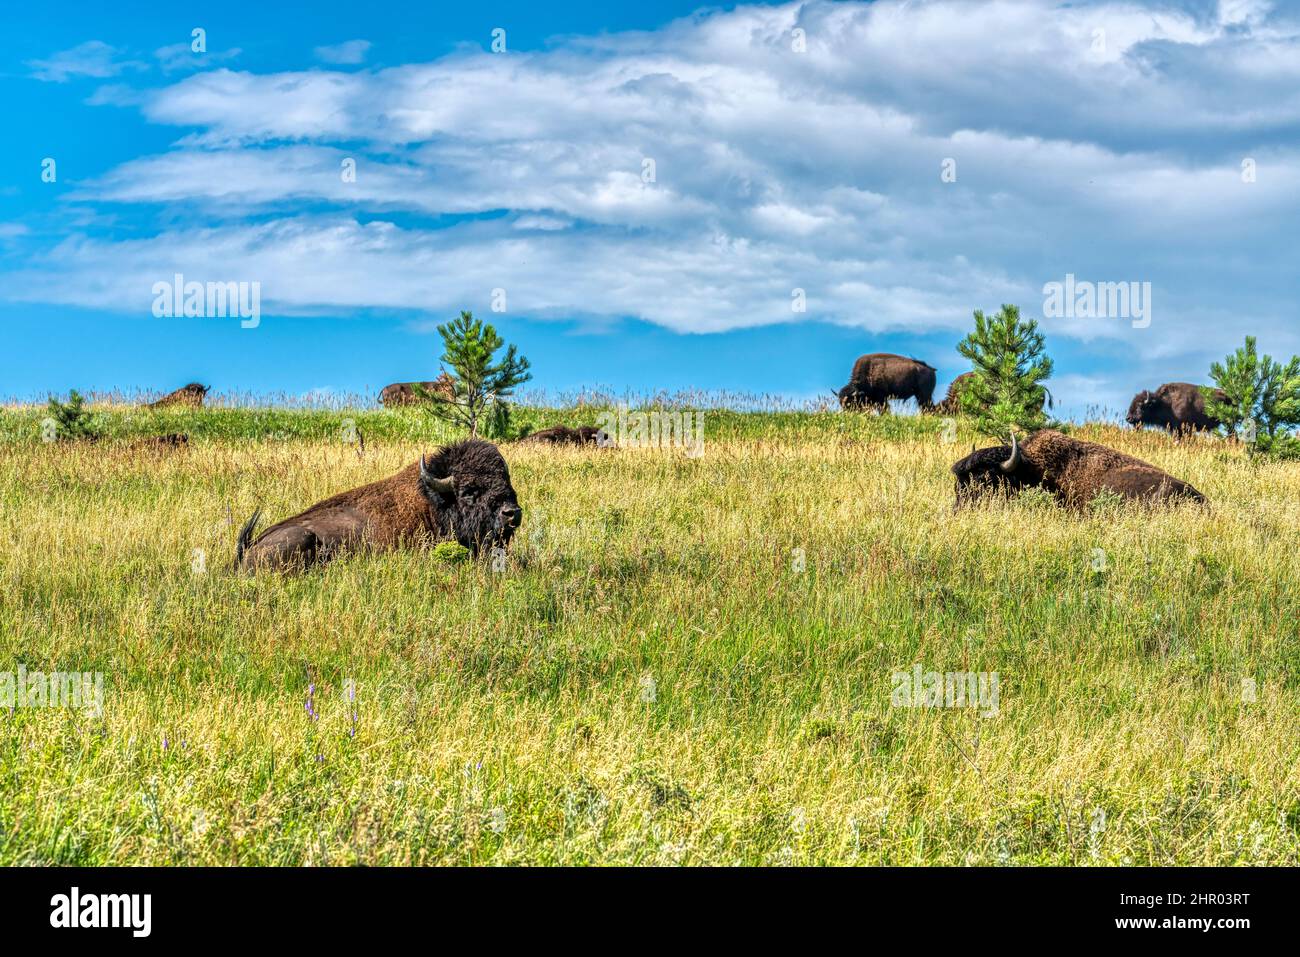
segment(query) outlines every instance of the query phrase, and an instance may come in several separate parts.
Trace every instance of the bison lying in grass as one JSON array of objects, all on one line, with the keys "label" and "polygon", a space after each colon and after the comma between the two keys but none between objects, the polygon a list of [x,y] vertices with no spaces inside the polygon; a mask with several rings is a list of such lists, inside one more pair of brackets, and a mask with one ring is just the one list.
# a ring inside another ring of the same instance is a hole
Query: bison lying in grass
[{"label": "bison lying in grass", "polygon": [[594,426],[581,426],[576,429],[561,425],[557,425],[531,433],[520,438],[519,442],[567,445],[603,445],[601,430]]},{"label": "bison lying in grass", "polygon": [[428,462],[424,456],[393,476],[328,498],[299,514],[274,525],[254,541],[251,537],[261,511],[256,511],[239,533],[236,562],[244,570],[263,569],[292,570],[327,561],[342,551],[355,548],[383,550],[441,540],[455,540],[476,553],[484,546],[505,545],[520,525],[522,514],[506,463],[494,444],[473,439],[441,448]]},{"label": "bison lying in grass", "polygon": [[1087,505],[1098,495],[1107,492],[1132,500],[1163,502],[1183,499],[1204,503],[1205,497],[1191,485],[1141,460],[1098,444],[1079,440],[1048,428],[1035,433],[1022,444],[1012,435],[1012,444],[976,450],[953,466],[958,504],[963,504],[990,492],[1006,492],[1034,486],[1046,488],[1064,505],[1077,508]]}]

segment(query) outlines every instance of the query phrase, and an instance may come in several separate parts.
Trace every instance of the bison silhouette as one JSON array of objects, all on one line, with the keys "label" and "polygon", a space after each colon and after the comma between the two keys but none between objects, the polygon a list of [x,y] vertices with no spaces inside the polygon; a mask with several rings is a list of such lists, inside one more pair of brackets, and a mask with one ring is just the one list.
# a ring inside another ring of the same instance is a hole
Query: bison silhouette
[{"label": "bison silhouette", "polygon": [[952,466],[956,481],[957,504],[967,503],[989,493],[1014,491],[1029,487],[1042,487],[1051,492],[1063,505],[1076,508],[1085,506],[1099,494],[1108,491],[1126,499],[1150,502],[1166,502],[1183,499],[1204,503],[1206,497],[1191,485],[1146,462],[1099,444],[1079,440],[1050,429],[1043,429],[1033,434],[1022,445],[1012,433],[1010,446],[998,446],[976,450]]},{"label": "bison silhouette", "polygon": [[506,463],[496,446],[483,440],[472,439],[443,447],[427,460],[424,456],[391,477],[325,499],[305,511],[268,528],[258,539],[251,539],[261,512],[257,509],[239,532],[235,565],[246,570],[296,570],[327,561],[345,551],[361,548],[383,550],[453,539],[476,553],[485,546],[505,546],[523,519]]}]

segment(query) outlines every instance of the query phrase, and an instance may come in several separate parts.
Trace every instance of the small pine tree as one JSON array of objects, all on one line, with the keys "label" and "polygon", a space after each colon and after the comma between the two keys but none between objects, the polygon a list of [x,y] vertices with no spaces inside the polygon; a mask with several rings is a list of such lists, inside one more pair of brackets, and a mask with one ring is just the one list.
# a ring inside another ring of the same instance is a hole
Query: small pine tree
[{"label": "small pine tree", "polygon": [[94,416],[84,407],[84,399],[78,391],[71,390],[68,403],[62,403],[52,396],[48,399],[47,408],[48,414],[55,424],[55,434],[61,439],[92,438],[98,436],[93,426]]},{"label": "small pine tree", "polygon": [[500,361],[493,363],[493,355],[505,344],[493,327],[475,319],[470,312],[462,311],[457,319],[436,327],[444,342],[443,365],[451,370],[451,395],[426,390],[417,385],[414,389],[420,398],[430,400],[429,410],[439,417],[469,429],[471,436],[478,437],[481,425],[491,438],[509,438],[510,416],[507,400],[517,386],[531,379],[528,360],[518,355],[515,344],[509,345]]},{"label": "small pine tree", "polygon": [[957,345],[958,352],[972,363],[972,374],[959,393],[962,413],[974,418],[977,432],[1004,439],[1011,429],[1034,430],[1048,424],[1043,409],[1048,393],[1040,383],[1049,378],[1053,367],[1052,360],[1045,354],[1043,337],[1034,320],[1021,320],[1018,307],[1004,304],[996,315],[987,318],[981,310],[974,311],[975,329]]},{"label": "small pine tree", "polygon": [[1268,355],[1258,356],[1255,336],[1247,336],[1243,347],[1211,366],[1210,375],[1218,389],[1224,393],[1226,400],[1220,400],[1213,389],[1205,388],[1206,412],[1221,422],[1230,434],[1240,436],[1250,444],[1252,452],[1278,457],[1292,458],[1300,457],[1300,441],[1288,431],[1300,424],[1300,357],[1293,356],[1285,366],[1277,362]]}]

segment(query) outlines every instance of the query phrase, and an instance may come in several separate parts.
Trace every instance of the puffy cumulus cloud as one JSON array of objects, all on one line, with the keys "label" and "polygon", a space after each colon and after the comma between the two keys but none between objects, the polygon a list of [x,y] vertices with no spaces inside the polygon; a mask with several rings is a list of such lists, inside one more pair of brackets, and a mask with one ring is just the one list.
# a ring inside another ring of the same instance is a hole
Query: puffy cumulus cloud
[{"label": "puffy cumulus cloud", "polygon": [[[98,304],[145,296],[151,283],[174,270],[263,280],[266,301],[289,310],[377,307],[447,311],[506,288],[512,314],[638,317],[695,333],[812,318],[873,329],[958,330],[976,308],[1017,301],[1032,314],[1045,284],[1071,274],[1092,281],[1152,281],[1155,291],[1152,329],[1135,331],[1126,322],[1047,322],[1049,331],[1083,342],[1118,339],[1155,362],[1171,362],[1241,337],[1232,320],[1247,308],[1256,328],[1288,328],[1296,280],[1289,238],[1300,204],[1300,26],[1281,9],[1248,0],[1183,5],[1033,0],[892,0],[835,4],[817,1],[696,14],[653,31],[569,38],[542,51],[497,55],[462,50],[433,62],[346,72],[323,69],[271,74],[215,69],[152,92],[140,108],[149,121],[192,129],[165,154],[136,158],[72,192],[81,205],[160,204],[167,231],[151,239],[82,238],[45,252],[21,275],[17,295]],[[793,289],[806,291],[807,313],[791,312]],[[332,47],[321,59],[349,63]]]}]

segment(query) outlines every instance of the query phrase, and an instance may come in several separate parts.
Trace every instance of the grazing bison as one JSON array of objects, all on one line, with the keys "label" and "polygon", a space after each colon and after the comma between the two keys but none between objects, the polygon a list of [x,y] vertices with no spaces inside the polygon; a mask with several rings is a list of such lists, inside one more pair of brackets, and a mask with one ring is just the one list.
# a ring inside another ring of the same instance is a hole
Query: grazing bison
[{"label": "grazing bison", "polygon": [[931,411],[936,369],[921,361],[893,354],[878,353],[860,356],[854,364],[849,381],[837,394],[843,409],[871,408],[883,410],[888,400],[915,398],[923,411]]},{"label": "grazing bison", "polygon": [[960,375],[950,383],[945,398],[935,408],[938,413],[943,415],[952,416],[959,414],[961,410],[960,401],[960,395],[966,383],[975,373],[967,372]]},{"label": "grazing bison", "polygon": [[146,407],[152,409],[179,406],[198,408],[202,406],[209,387],[196,383],[190,383],[172,392],[153,402],[147,404]]},{"label": "grazing bison", "polygon": [[[1219,420],[1207,414],[1205,407],[1205,396],[1197,386],[1189,383],[1175,382],[1162,385],[1154,392],[1144,390],[1135,396],[1126,417],[1128,424],[1137,428],[1149,425],[1158,426],[1178,435],[1193,430],[1213,430],[1221,425]],[[1215,389],[1217,401],[1224,402],[1228,399],[1224,391]]]},{"label": "grazing bison", "polygon": [[521,437],[519,441],[529,443],[542,443],[566,445],[603,445],[601,430],[595,426],[581,426],[575,429],[562,425],[558,425],[537,431]]},{"label": "grazing bison", "polygon": [[[974,374],[973,370],[960,375],[950,383],[944,400],[935,406],[935,411],[943,415],[957,415],[961,413],[961,394]],[[1043,392],[1044,407],[1050,409],[1053,405],[1053,400],[1049,391],[1044,387]]]},{"label": "grazing bison", "polygon": [[333,496],[271,527],[254,541],[251,537],[261,511],[257,510],[239,532],[236,565],[246,570],[266,569],[289,570],[327,561],[341,551],[358,547],[386,550],[406,545],[453,539],[476,553],[485,545],[506,545],[521,522],[522,514],[506,463],[495,445],[475,438],[441,448],[427,462],[424,456],[391,477]]},{"label": "grazing bison", "polygon": [[1022,444],[1012,434],[1012,444],[976,450],[953,466],[958,505],[990,492],[1013,491],[1032,486],[1042,487],[1053,493],[1062,504],[1078,508],[1086,505],[1101,492],[1108,491],[1127,499],[1150,501],[1191,500],[1204,503],[1205,497],[1191,485],[1141,460],[1098,444],[1082,441],[1047,428],[1035,433]]},{"label": "grazing bison", "polygon": [[426,400],[417,394],[414,387],[421,386],[427,392],[451,398],[453,393],[452,379],[445,371],[436,380],[430,381],[393,383],[383,388],[378,398],[383,407],[390,408],[417,404]]}]

